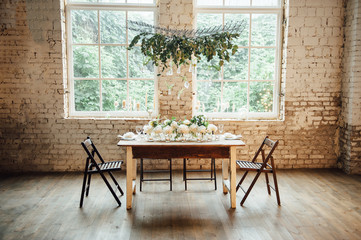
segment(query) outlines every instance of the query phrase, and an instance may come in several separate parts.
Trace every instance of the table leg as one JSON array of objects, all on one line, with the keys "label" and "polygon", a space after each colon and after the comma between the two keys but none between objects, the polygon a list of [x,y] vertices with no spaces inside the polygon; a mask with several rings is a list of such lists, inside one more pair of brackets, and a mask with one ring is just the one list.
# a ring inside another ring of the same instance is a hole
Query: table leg
[{"label": "table leg", "polygon": [[132,177],[133,183],[133,196],[136,192],[136,186],[135,182],[136,184],[137,169],[137,159],[133,159],[133,164],[134,162],[133,167],[133,179]]},{"label": "table leg", "polygon": [[229,160],[227,159],[223,159],[222,162],[222,171],[223,193],[226,194],[228,193],[228,187],[230,186],[227,186],[227,182],[229,181]]},{"label": "table leg", "polygon": [[132,201],[133,185],[133,181],[134,169],[133,171],[134,165],[132,150],[132,147],[127,147],[126,150],[126,192],[126,205],[127,209],[131,209],[132,207]]},{"label": "table leg", "polygon": [[236,148],[235,146],[231,146],[230,149],[230,160],[229,158],[230,164],[230,194],[231,208],[236,208]]}]

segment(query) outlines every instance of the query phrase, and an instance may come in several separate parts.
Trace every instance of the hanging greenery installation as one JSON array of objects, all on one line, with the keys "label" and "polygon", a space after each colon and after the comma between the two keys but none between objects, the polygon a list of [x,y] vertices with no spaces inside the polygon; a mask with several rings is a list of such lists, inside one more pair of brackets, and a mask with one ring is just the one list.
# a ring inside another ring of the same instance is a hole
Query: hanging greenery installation
[{"label": "hanging greenery installation", "polygon": [[209,62],[216,57],[218,57],[218,70],[225,62],[230,60],[230,55],[234,55],[238,51],[238,46],[232,41],[239,37],[244,28],[244,22],[229,23],[223,26],[219,26],[195,30],[179,30],[167,29],[150,25],[142,22],[128,21],[128,28],[133,31],[141,32],[133,38],[128,48],[130,50],[140,42],[142,54],[147,57],[148,61],[151,61],[153,65],[162,67],[162,72],[174,63],[178,67],[184,64],[192,64],[195,68],[196,63],[192,59],[201,60],[203,56]]}]

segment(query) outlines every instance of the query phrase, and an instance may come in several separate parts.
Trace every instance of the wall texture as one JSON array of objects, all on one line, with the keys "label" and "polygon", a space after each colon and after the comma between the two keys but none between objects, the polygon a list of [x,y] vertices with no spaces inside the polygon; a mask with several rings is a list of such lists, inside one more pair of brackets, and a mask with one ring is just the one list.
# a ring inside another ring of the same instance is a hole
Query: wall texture
[{"label": "wall texture", "polygon": [[351,0],[346,2],[347,3],[345,11],[345,25],[344,29],[345,37],[345,47],[342,64],[343,68],[342,75],[342,113],[340,121],[340,148],[341,152],[340,157],[340,162],[345,172],[352,173],[361,173],[361,63],[361,25],[359,24],[361,20],[361,3],[356,0]]},{"label": "wall texture", "polygon": [[[1,126],[0,133],[0,163],[1,171],[75,171],[82,170],[85,156],[79,143],[87,136],[91,136],[107,160],[124,159],[125,151],[116,146],[118,134],[135,129],[135,125],[146,124],[147,120],[97,119],[67,119],[64,108],[66,97],[64,89],[64,80],[66,76],[63,65],[65,61],[62,53],[64,41],[62,33],[62,6],[59,0],[5,0],[0,3],[0,120]],[[281,141],[274,158],[279,168],[325,168],[336,167],[339,150],[338,118],[341,110],[341,61],[342,57],[344,8],[342,0],[290,0],[286,6],[286,14],[287,18],[283,53],[282,83],[285,87],[284,121],[236,121],[224,122],[226,132],[242,133],[247,146],[238,150],[238,157],[248,159],[257,148],[265,135]],[[186,89],[178,100],[176,93],[181,87],[178,77],[161,76],[159,80],[160,100],[159,107],[161,116],[191,117],[192,89]],[[176,28],[191,27],[193,23],[193,0],[182,0],[178,1],[160,0],[159,7],[159,21],[161,25]],[[193,168],[209,168],[209,160],[195,159],[190,163]],[[165,80],[175,84],[172,95],[167,94]],[[163,161],[153,161],[151,167],[164,165]],[[177,161],[174,168],[182,168],[181,161]],[[192,76],[183,69],[189,80]],[[222,163],[217,159],[217,167]]]}]

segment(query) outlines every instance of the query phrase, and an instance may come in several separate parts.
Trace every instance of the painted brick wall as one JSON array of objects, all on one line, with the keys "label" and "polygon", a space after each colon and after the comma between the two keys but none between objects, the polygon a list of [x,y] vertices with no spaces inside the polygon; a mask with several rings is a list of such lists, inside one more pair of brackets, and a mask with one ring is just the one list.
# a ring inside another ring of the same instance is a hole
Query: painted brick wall
[{"label": "painted brick wall", "polygon": [[[75,171],[83,169],[84,154],[79,143],[90,134],[107,160],[114,160],[125,157],[124,149],[117,148],[117,134],[136,129],[135,125],[146,124],[146,120],[94,119],[64,119],[64,81],[66,74],[63,69],[64,58],[62,52],[64,42],[61,30],[62,22],[61,5],[58,0],[27,0],[7,0],[0,2],[0,77],[1,81],[0,98],[0,111],[1,133],[0,137],[1,171]],[[286,12],[288,17],[285,35],[282,83],[285,88],[284,121],[235,121],[225,122],[225,131],[243,134],[247,146],[239,149],[237,153],[239,158],[248,159],[256,150],[265,135],[281,141],[274,157],[279,168],[327,168],[336,166],[338,139],[337,123],[340,107],[341,82],[340,80],[343,37],[343,4],[341,0],[319,1],[291,0],[287,3]],[[159,78],[160,102],[159,106],[162,116],[191,117],[192,88],[186,89],[178,100],[177,93],[183,86],[175,76],[170,77],[165,75]],[[182,0],[178,1],[160,0],[160,24],[174,28],[192,27],[193,22],[193,0]],[[209,160],[200,159],[191,161],[190,168],[209,167]],[[168,95],[165,80],[170,84],[175,84],[172,94]],[[164,167],[163,161],[154,161],[152,167],[157,166]],[[191,80],[192,75],[185,68],[181,71]],[[182,169],[181,161],[177,161],[174,167]],[[222,163],[217,159],[217,167]]]},{"label": "painted brick wall", "polygon": [[344,29],[345,35],[344,53],[343,57],[342,86],[342,108],[340,124],[341,133],[340,134],[340,147],[341,151],[340,158],[340,164],[344,170],[349,173],[361,173],[361,64],[360,66],[361,58],[361,26],[359,23],[361,20],[361,3],[356,0],[352,0],[345,2],[347,3],[345,13],[345,25]]}]

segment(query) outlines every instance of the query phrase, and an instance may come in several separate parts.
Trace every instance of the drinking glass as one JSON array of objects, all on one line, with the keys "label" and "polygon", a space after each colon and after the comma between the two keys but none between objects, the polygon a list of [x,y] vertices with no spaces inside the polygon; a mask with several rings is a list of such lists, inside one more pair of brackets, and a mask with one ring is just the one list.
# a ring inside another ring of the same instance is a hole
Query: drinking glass
[{"label": "drinking glass", "polygon": [[223,124],[219,124],[218,129],[220,134],[222,135],[222,134],[224,130],[224,125]]},{"label": "drinking glass", "polygon": [[143,126],[136,126],[136,131],[138,135],[138,141],[142,140],[141,139],[141,136],[143,128]]}]

